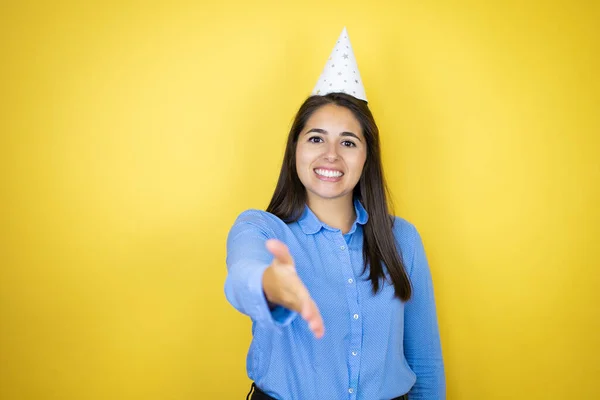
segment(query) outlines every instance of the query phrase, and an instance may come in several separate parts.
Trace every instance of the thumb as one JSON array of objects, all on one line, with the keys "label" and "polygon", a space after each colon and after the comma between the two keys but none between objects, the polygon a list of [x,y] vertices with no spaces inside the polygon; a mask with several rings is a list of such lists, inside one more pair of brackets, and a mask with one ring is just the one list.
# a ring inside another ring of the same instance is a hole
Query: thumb
[{"label": "thumb", "polygon": [[284,264],[295,265],[292,257],[287,246],[282,242],[276,239],[271,239],[266,241],[266,246],[269,251],[275,258],[280,263]]}]

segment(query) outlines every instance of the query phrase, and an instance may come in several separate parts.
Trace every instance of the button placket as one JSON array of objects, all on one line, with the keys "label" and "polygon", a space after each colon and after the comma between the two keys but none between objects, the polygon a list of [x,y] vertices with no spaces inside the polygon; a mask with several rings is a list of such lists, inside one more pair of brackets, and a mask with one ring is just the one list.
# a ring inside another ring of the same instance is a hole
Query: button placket
[{"label": "button placket", "polygon": [[[360,365],[360,357],[358,357],[361,344],[362,330],[362,324],[359,318],[359,289],[357,282],[354,278],[355,274],[352,256],[354,253],[350,251],[349,242],[347,242],[343,235],[336,236],[334,242],[337,246],[339,250],[339,256],[342,266],[343,279],[346,279],[346,293],[348,302],[350,317],[353,322],[351,329],[351,335],[349,360],[348,371],[350,379],[348,389],[349,397],[355,399],[357,395],[358,376]],[[356,259],[355,262],[360,262]]]},{"label": "button placket", "polygon": [[[341,245],[340,248],[340,250],[344,251],[348,249],[346,245]],[[352,278],[348,278],[347,282],[350,284],[352,284],[354,281],[354,279]]]}]

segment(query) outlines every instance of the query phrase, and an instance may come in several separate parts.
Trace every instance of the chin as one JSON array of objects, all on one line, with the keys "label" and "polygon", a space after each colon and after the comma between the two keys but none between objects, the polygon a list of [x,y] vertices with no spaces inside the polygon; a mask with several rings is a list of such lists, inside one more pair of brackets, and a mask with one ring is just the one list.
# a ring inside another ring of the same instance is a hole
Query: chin
[{"label": "chin", "polygon": [[352,193],[347,193],[336,191],[337,192],[327,191],[313,190],[309,190],[312,194],[314,197],[327,200],[339,199],[348,195]]}]

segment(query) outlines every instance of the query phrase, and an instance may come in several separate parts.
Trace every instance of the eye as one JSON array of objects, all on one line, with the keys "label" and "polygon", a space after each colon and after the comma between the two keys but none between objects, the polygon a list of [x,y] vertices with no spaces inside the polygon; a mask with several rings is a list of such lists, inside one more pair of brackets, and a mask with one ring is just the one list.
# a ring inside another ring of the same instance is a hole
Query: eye
[{"label": "eye", "polygon": [[346,140],[342,142],[342,145],[346,147],[356,147],[356,144],[354,142],[347,140]]},{"label": "eye", "polygon": [[322,143],[323,141],[323,139],[321,137],[317,136],[313,136],[308,139],[309,142],[316,143]]}]

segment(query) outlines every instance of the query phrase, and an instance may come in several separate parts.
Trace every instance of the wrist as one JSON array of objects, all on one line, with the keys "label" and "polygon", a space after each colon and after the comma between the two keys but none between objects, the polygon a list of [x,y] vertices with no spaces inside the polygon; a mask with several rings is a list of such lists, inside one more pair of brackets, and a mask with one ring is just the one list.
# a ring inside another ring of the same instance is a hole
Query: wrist
[{"label": "wrist", "polygon": [[275,308],[276,304],[272,302],[269,295],[268,294],[270,286],[271,278],[272,267],[270,266],[264,270],[262,280],[263,294],[268,305],[271,310]]}]

